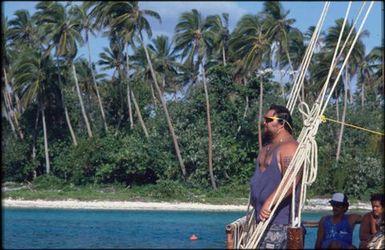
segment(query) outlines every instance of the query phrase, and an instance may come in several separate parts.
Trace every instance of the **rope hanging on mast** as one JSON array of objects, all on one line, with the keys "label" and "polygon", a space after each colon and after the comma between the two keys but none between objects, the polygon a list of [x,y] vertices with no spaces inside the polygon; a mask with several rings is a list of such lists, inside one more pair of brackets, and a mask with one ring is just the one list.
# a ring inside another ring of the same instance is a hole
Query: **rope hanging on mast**
[{"label": "rope hanging on mast", "polygon": [[[366,11],[366,13],[345,57],[342,65],[334,82],[326,95],[330,79],[333,71],[337,69],[337,63],[341,58],[342,53],[347,45],[347,41],[350,37],[366,3],[364,2],[349,33],[343,45],[340,47],[341,42],[350,9],[352,4],[350,1],[346,12],[343,24],[340,33],[327,78],[319,95],[311,110],[305,102],[298,103],[298,110],[303,114],[305,118],[303,122],[304,125],[298,138],[299,145],[289,166],[281,181],[273,198],[271,209],[271,214],[274,214],[280,203],[283,199],[289,188],[293,188],[292,202],[294,205],[295,197],[295,179],[299,171],[303,171],[302,176],[301,189],[297,216],[295,216],[295,206],[292,206],[291,227],[299,227],[301,220],[301,212],[303,208],[306,195],[306,186],[311,185],[316,179],[318,162],[317,161],[317,144],[315,138],[324,113],[328,103],[346,65],[349,57],[352,51],[374,2],[372,1]],[[292,113],[297,102],[300,90],[303,84],[306,72],[311,60],[312,55],[329,7],[331,3],[326,1],[321,15],[305,53],[305,55],[293,85],[287,105],[288,110]],[[246,219],[246,228],[242,228],[241,235],[237,230],[237,236],[234,241],[234,248],[256,248],[262,237],[273,216],[255,225],[255,218],[254,209],[249,210],[250,204],[250,198],[248,208]]]}]

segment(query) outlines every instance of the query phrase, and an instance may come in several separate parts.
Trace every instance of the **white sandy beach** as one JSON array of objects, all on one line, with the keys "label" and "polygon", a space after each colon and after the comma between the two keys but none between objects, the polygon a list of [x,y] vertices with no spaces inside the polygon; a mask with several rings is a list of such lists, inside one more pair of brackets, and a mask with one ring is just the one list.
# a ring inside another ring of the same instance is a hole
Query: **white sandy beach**
[{"label": "white sandy beach", "polygon": [[[230,211],[237,211],[242,212],[247,210],[247,205],[216,205],[199,203],[155,202],[120,201],[91,201],[65,200],[57,201],[35,200],[26,200],[4,199],[2,201],[2,206],[8,208],[52,208],[75,209],[103,209],[126,210],[159,210],[182,211],[221,211],[225,212]],[[304,209],[306,211],[330,211],[331,209],[327,199],[312,199],[306,201]],[[350,209],[371,210],[371,206],[369,202],[367,203],[359,203],[351,204],[349,208]]]}]

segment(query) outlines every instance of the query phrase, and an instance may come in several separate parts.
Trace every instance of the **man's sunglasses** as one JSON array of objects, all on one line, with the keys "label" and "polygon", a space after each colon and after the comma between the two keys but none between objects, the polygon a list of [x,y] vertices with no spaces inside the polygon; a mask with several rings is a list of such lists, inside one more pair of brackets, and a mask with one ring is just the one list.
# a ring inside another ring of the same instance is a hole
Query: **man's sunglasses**
[{"label": "man's sunglasses", "polygon": [[346,205],[342,204],[337,204],[333,203],[335,204],[331,204],[332,207],[341,208],[342,208]]},{"label": "man's sunglasses", "polygon": [[273,116],[274,117],[266,117],[265,115],[264,119],[265,123],[269,123],[273,121],[277,121],[275,120],[279,121],[280,120],[285,122],[290,128],[292,131],[292,127],[291,126],[285,119]]},{"label": "man's sunglasses", "polygon": [[264,119],[265,123],[269,123],[276,120],[283,120],[281,118],[275,117],[264,117]]}]

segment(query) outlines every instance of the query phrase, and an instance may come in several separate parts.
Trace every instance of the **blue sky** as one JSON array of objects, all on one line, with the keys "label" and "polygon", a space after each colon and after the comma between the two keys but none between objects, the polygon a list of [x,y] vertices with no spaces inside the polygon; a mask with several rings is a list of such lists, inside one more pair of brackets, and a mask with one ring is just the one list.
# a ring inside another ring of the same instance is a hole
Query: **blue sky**
[{"label": "blue sky", "polygon": [[[192,1],[182,2],[147,1],[139,3],[143,9],[150,9],[156,11],[161,15],[162,23],[150,18],[154,35],[164,34],[170,37],[174,34],[175,26],[181,13],[195,8],[205,16],[214,14],[229,13],[230,30],[232,30],[242,15],[247,14],[256,14],[262,10],[263,5],[263,1],[216,1],[206,2]],[[310,26],[316,25],[322,11],[324,5],[324,1],[308,1],[304,2],[288,1],[281,1],[284,10],[289,11],[288,17],[296,20],[294,26],[305,32]],[[369,32],[370,36],[363,39],[368,51],[376,46],[380,46],[383,41],[384,4],[380,1],[376,1],[365,24],[364,28]],[[342,1],[340,2],[332,2],[327,15],[323,30],[325,30],[334,24],[336,19],[344,17],[349,1]],[[3,13],[9,20],[13,18],[13,14],[16,10],[23,9],[29,10],[32,15],[36,2],[31,1],[27,2],[23,1],[2,1]],[[98,59],[99,55],[103,47],[108,47],[108,41],[104,38],[98,38],[90,37],[92,52],[92,57],[94,61]],[[350,13],[349,20],[353,20],[359,9],[362,3],[361,1],[354,1]],[[86,47],[79,51],[79,55],[87,55]]]}]

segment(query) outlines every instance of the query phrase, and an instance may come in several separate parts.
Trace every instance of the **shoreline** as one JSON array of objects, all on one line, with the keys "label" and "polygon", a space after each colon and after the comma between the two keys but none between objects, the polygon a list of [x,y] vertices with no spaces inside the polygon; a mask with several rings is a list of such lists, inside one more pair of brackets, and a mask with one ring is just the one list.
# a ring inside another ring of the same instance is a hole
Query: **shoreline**
[{"label": "shoreline", "polygon": [[[150,202],[128,201],[82,201],[70,199],[50,201],[38,199],[39,200],[31,200],[11,199],[2,199],[2,207],[7,208],[45,208],[68,209],[88,209],[111,210],[148,210],[171,211],[199,211],[246,212],[247,210],[247,205],[219,205],[199,203],[179,202]],[[309,199],[305,201],[304,212],[321,211],[331,211],[329,203],[328,204],[329,199]],[[361,202],[350,204],[349,210],[364,210],[371,211],[371,206],[370,202],[365,203]]]}]

